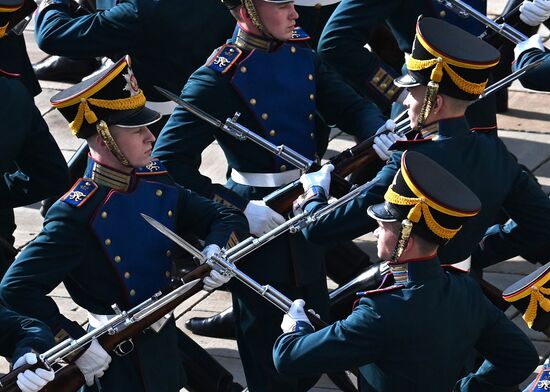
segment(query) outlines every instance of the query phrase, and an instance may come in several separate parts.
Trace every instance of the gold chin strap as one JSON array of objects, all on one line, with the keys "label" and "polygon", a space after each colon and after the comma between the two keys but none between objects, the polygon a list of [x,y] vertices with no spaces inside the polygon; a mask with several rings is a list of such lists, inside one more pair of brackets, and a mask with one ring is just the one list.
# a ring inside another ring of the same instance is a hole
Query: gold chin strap
[{"label": "gold chin strap", "polygon": [[436,100],[439,87],[439,84],[433,81],[430,81],[427,86],[427,87],[422,107],[419,114],[418,119],[417,129],[423,128],[426,121],[432,110]]},{"label": "gold chin strap", "polygon": [[254,0],[242,0],[245,8],[247,11],[251,20],[257,29],[263,34],[267,36],[269,36],[269,35],[265,30],[265,28],[259,16],[255,6],[254,4]]},{"label": "gold chin strap", "polygon": [[396,246],[391,257],[390,264],[398,263],[398,259],[399,259],[406,248],[413,228],[413,223],[408,219],[404,219],[401,223],[401,228]]},{"label": "gold chin strap", "polygon": [[116,143],[109,130],[108,125],[102,120],[97,123],[96,128],[98,133],[104,141],[108,148],[113,154],[117,159],[120,162],[125,166],[129,167],[130,165],[128,159],[124,155]]}]

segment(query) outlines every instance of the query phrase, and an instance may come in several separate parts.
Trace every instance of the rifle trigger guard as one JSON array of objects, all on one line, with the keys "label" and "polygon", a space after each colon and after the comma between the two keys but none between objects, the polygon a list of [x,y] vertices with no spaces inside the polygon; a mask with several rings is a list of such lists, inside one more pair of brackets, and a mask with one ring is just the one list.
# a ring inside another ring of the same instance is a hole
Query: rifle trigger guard
[{"label": "rifle trigger guard", "polygon": [[134,344],[132,338],[130,338],[126,340],[119,343],[113,351],[117,356],[122,357],[126,356],[132,352],[134,348]]}]

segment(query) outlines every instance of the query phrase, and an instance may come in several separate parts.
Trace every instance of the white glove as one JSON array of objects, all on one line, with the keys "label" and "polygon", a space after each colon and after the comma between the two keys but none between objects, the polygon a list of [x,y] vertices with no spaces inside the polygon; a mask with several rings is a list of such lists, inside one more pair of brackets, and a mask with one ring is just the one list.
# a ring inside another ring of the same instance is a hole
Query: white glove
[{"label": "white glove", "polygon": [[322,187],[324,191],[326,196],[328,197],[329,193],[331,177],[330,173],[334,170],[334,166],[331,163],[327,165],[323,165],[321,169],[315,172],[304,174],[300,177],[300,182],[302,183],[303,187],[306,192],[314,186],[318,186]]},{"label": "white glove", "polygon": [[381,134],[375,137],[373,147],[376,153],[382,161],[387,161],[391,155],[392,152],[388,150],[396,141],[401,140],[406,140],[406,137],[402,135],[398,135],[391,132],[386,134]]},{"label": "white glove", "polygon": [[104,372],[108,368],[111,361],[111,357],[95,339],[94,339],[87,350],[75,361],[75,363],[83,374],[84,375],[87,386],[93,386],[95,377],[99,378],[103,376]]},{"label": "white glove", "polygon": [[202,251],[203,256],[204,254],[205,260],[205,261],[215,255],[220,253],[221,252],[221,248],[216,244],[208,244]]},{"label": "white glove", "polygon": [[228,282],[232,276],[223,274],[219,272],[214,269],[212,269],[209,275],[203,279],[203,289],[209,292],[211,292],[217,288]]},{"label": "white glove", "polygon": [[281,328],[284,333],[294,332],[296,328],[296,322],[304,322],[310,325],[312,329],[314,329],[307,316],[304,310],[305,301],[302,299],[296,299],[292,304],[288,312],[284,315],[283,320],[281,324]]},{"label": "white glove", "polygon": [[[23,372],[18,374],[16,384],[22,392],[36,392],[42,389],[46,384],[54,379],[56,373],[52,370],[47,370],[42,368],[38,368],[33,371],[33,370],[28,369]],[[13,367],[15,369],[26,364],[33,365],[37,363],[37,356],[33,353],[27,353],[19,358],[18,358]]]},{"label": "white glove", "polygon": [[515,60],[517,61],[521,54],[526,51],[532,49],[537,49],[543,51],[545,50],[544,46],[543,46],[541,38],[539,34],[534,34],[529,38],[517,44],[514,49]]},{"label": "white glove", "polygon": [[285,222],[285,218],[267,206],[263,200],[250,200],[244,211],[244,213],[249,223],[250,233],[256,236],[260,236],[280,225]]},{"label": "white glove", "polygon": [[530,1],[526,0],[520,7],[520,19],[525,23],[531,26],[537,26],[547,20],[550,16],[550,0],[538,0]]}]

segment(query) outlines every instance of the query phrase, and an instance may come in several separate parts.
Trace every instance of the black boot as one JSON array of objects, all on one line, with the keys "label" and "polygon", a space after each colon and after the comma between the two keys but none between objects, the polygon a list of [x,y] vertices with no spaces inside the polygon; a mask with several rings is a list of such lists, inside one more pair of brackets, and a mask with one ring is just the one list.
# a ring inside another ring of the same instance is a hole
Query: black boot
[{"label": "black boot", "polygon": [[244,388],[239,384],[234,382],[233,375],[226,369],[204,349],[190,338],[182,331],[178,329],[178,344],[182,361],[187,377],[187,382],[186,389],[192,392],[241,392]]},{"label": "black boot", "polygon": [[235,320],[232,306],[213,316],[206,318],[196,317],[189,320],[185,323],[185,327],[193,333],[198,335],[218,338],[235,339]]},{"label": "black boot", "polygon": [[101,65],[101,61],[93,57],[91,58],[76,58],[56,56],[51,56],[33,65],[34,71],[38,79],[43,80],[56,81],[72,83],[78,83],[86,76],[97,70]]}]

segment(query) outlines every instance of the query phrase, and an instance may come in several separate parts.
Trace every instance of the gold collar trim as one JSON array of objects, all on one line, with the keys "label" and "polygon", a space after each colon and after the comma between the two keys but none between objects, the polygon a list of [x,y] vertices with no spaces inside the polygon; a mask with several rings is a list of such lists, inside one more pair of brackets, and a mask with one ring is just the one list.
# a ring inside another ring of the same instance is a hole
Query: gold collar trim
[{"label": "gold collar trim", "polygon": [[257,49],[268,52],[272,50],[277,44],[277,41],[272,40],[260,37],[254,36],[246,32],[242,29],[239,29],[235,42],[236,46],[243,50],[247,51],[251,51]]},{"label": "gold collar trim", "polygon": [[92,169],[92,179],[97,183],[101,185],[106,186],[121,192],[127,192],[130,186],[132,179],[132,174],[122,173],[106,167],[94,161]]}]

